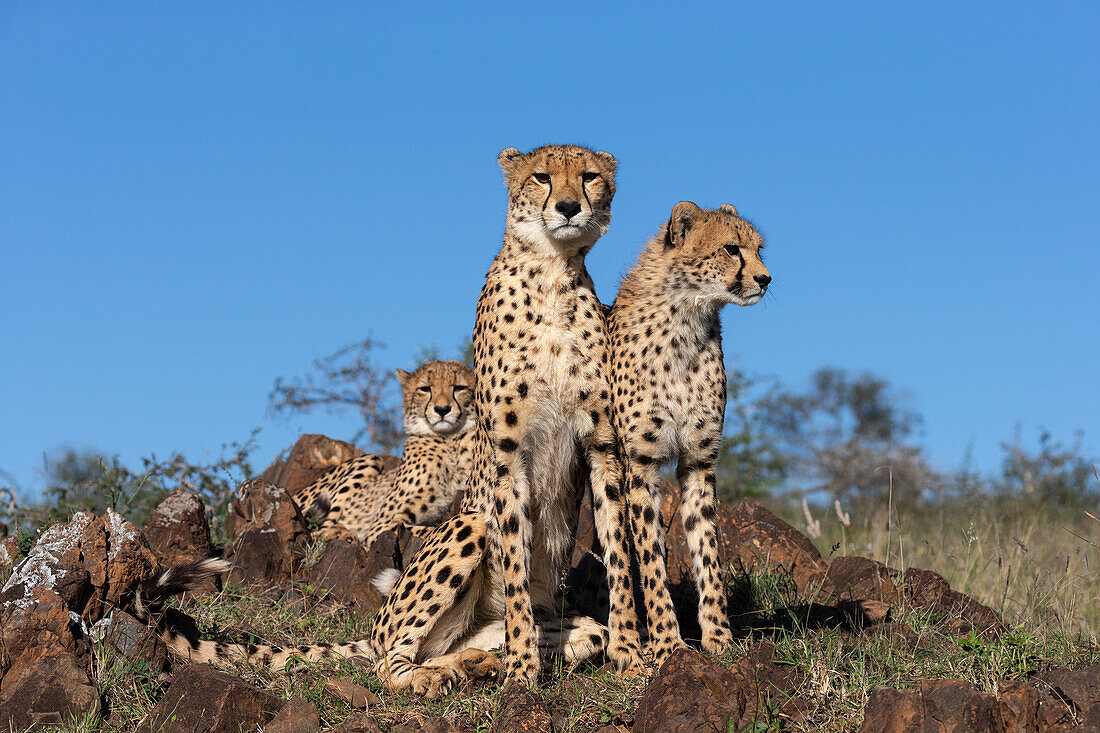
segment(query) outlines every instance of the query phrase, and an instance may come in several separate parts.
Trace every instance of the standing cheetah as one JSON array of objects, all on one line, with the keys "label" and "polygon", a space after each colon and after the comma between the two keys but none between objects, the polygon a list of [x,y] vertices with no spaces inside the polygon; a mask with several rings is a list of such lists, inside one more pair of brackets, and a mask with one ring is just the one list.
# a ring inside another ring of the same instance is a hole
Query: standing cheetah
[{"label": "standing cheetah", "polygon": [[[474,330],[477,422],[473,469],[460,513],[433,530],[392,589],[373,626],[370,640],[286,650],[263,646],[220,645],[166,634],[170,648],[195,660],[243,658],[277,666],[295,656],[309,659],[358,654],[376,659],[375,671],[388,686],[438,698],[462,678],[495,676],[501,663],[487,650],[503,645],[507,677],[522,684],[533,684],[539,671],[540,651],[558,649],[567,660],[580,660],[604,650],[625,674],[643,669],[630,584],[626,505],[611,413],[609,344],[603,310],[585,266],[585,255],[609,226],[616,160],[609,154],[574,146],[545,146],[525,154],[509,147],[498,156],[510,194],[504,244],[489,270],[478,304]],[[563,617],[556,596],[569,560],[586,476],[591,483],[596,527],[608,570],[611,605],[610,631],[586,616]]]},{"label": "standing cheetah", "polygon": [[398,467],[370,476],[361,476],[377,457],[365,456],[347,462],[307,487],[296,497],[303,509],[314,508],[324,514],[322,530],[339,524],[352,532],[368,547],[383,532],[398,524],[425,525],[437,523],[449,509],[457,492],[465,486],[471,471],[476,419],[474,403],[475,376],[470,368],[458,361],[431,361],[411,373],[398,369],[397,376],[402,388],[405,431],[408,435]]},{"label": "standing cheetah", "polygon": [[639,560],[650,637],[658,664],[683,643],[669,594],[664,556],[664,537],[659,521],[660,503],[659,466],[675,457],[682,494],[681,514],[692,560],[692,569],[700,599],[699,612],[703,649],[717,654],[732,642],[716,549],[715,466],[719,450],[727,394],[718,311],[727,303],[750,306],[762,299],[771,278],[760,257],[762,237],[730,204],[704,211],[689,201],[675,205],[670,218],[641,254],[637,263],[625,277],[610,313],[614,417],[625,469],[634,540]]}]

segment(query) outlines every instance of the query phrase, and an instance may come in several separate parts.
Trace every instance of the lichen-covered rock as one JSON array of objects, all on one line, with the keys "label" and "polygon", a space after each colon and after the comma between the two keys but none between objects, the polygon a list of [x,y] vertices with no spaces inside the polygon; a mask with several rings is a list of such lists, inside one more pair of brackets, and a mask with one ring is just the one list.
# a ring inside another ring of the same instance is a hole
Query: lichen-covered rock
[{"label": "lichen-covered rock", "polygon": [[309,538],[309,533],[304,517],[286,490],[264,480],[254,479],[242,484],[238,490],[238,497],[233,506],[235,539],[231,558],[233,566],[230,576],[239,584],[285,585],[294,575],[298,559]]},{"label": "lichen-covered rock", "polygon": [[238,733],[242,730],[252,731],[264,725],[278,713],[286,703],[283,699],[201,664],[192,664],[175,674],[171,684],[158,704],[137,729],[142,733],[191,733],[196,730],[205,733]]},{"label": "lichen-covered rock", "polygon": [[211,535],[204,505],[198,497],[186,491],[175,491],[160,503],[147,521],[143,531],[154,554],[165,565],[174,565],[195,562],[210,557],[212,553]]},{"label": "lichen-covered rock", "polygon": [[120,604],[123,597],[156,572],[157,562],[145,539],[133,524],[123,518],[112,509],[108,507],[104,518],[107,534],[107,572],[104,600],[113,607]]}]

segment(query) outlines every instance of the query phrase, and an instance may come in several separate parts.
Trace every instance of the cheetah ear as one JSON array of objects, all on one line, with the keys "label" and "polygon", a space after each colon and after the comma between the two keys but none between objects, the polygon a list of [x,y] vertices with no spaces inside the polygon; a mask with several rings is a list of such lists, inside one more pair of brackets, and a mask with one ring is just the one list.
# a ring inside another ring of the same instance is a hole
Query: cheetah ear
[{"label": "cheetah ear", "polygon": [[526,156],[513,146],[502,150],[498,155],[498,163],[506,176],[510,176],[517,166]]},{"label": "cheetah ear", "polygon": [[733,205],[728,203],[724,203],[719,207],[719,211],[732,215],[739,218],[739,214],[737,210]]},{"label": "cheetah ear", "polygon": [[411,374],[402,369],[399,368],[395,370],[395,374],[400,385],[403,390],[405,386],[410,375]]},{"label": "cheetah ear", "polygon": [[610,166],[613,172],[617,167],[617,160],[611,153],[604,151],[594,151],[594,154],[606,162]]},{"label": "cheetah ear", "polygon": [[688,233],[704,212],[695,203],[688,201],[682,201],[674,207],[666,228],[665,249],[683,246]]}]

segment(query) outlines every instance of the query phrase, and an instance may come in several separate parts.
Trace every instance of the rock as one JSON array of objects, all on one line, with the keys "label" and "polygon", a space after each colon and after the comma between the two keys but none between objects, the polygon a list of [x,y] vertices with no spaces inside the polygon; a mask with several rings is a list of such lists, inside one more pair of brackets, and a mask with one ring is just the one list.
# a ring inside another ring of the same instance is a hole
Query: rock
[{"label": "rock", "polygon": [[930,611],[948,620],[948,630],[959,635],[967,635],[973,630],[987,638],[997,638],[1004,632],[1005,628],[999,614],[970,597],[952,589],[942,576],[932,571],[909,567],[905,574],[905,580],[901,590],[902,594],[912,607]]},{"label": "rock", "polygon": [[[774,645],[767,641],[761,641],[751,646],[745,656],[736,661],[729,671],[740,677],[745,703],[741,718],[742,722],[755,721],[766,723],[774,722],[771,718],[777,714],[789,724],[797,722],[804,718],[809,706],[809,700],[798,694],[805,684],[804,675],[793,666],[776,662]],[[761,710],[761,705],[766,703],[768,709]]]},{"label": "rock", "polygon": [[340,679],[331,678],[324,680],[323,685],[324,690],[331,695],[357,709],[367,709],[374,706],[380,705],[381,701],[379,697],[366,687]]},{"label": "rock", "polygon": [[1014,680],[1005,680],[999,686],[999,695],[998,700],[1002,720],[1005,726],[1006,733],[1037,733],[1039,729],[1039,710],[1040,696],[1036,689],[1022,681]]},{"label": "rock", "polygon": [[309,540],[309,532],[302,514],[285,489],[263,480],[256,479],[244,482],[238,490],[238,497],[233,506],[235,540],[231,559],[233,564],[231,576],[236,583],[246,584],[284,585],[293,577],[300,554]]},{"label": "rock", "polygon": [[525,731],[540,732],[551,731],[553,727],[551,714],[535,691],[513,684],[507,686],[501,693],[498,703],[493,729],[494,733],[521,733]]},{"label": "rock", "polygon": [[1005,726],[997,700],[990,695],[981,692],[964,680],[946,679],[924,683],[919,692],[905,692],[882,687],[875,688],[868,699],[862,731],[869,733],[934,730],[938,733],[1003,733]]},{"label": "rock", "polygon": [[45,656],[39,655],[33,650],[28,650],[18,658],[3,679],[0,689],[0,729],[22,731],[37,725],[59,725],[72,718],[97,711],[100,703],[97,689],[92,684],[83,662],[68,652],[59,650]]},{"label": "rock", "polygon": [[112,509],[107,508],[104,520],[107,532],[107,582],[103,599],[113,607],[118,606],[122,597],[156,572],[158,563],[145,539],[133,524],[123,518]]},{"label": "rock", "polygon": [[1075,670],[1063,667],[1057,667],[1045,670],[1035,676],[1031,683],[1038,688],[1041,700],[1040,717],[1043,727],[1084,723],[1100,726],[1100,665],[1094,665],[1083,669]]},{"label": "rock", "polygon": [[847,600],[851,601],[870,600],[896,605],[899,601],[899,593],[891,578],[889,569],[880,562],[862,557],[843,556],[832,559],[828,564],[826,587],[830,589],[833,599],[837,601]]},{"label": "rock", "polygon": [[19,553],[19,547],[16,538],[11,536],[0,538],[0,577],[16,563]]},{"label": "rock", "polygon": [[374,723],[369,716],[363,713],[353,713],[339,726],[331,730],[331,733],[381,733],[381,730]]},{"label": "rock", "polygon": [[339,602],[365,612],[377,611],[385,600],[371,581],[383,568],[378,568],[376,560],[385,555],[371,553],[356,540],[332,539],[327,542],[322,557],[307,573],[307,581],[317,589],[327,590],[330,597]]},{"label": "rock", "polygon": [[104,639],[122,658],[130,661],[141,660],[147,663],[153,671],[163,671],[168,667],[168,652],[165,643],[150,627],[124,612],[117,610],[113,613]]},{"label": "rock", "polygon": [[724,567],[731,565],[739,572],[747,573],[766,568],[787,571],[799,592],[810,597],[829,590],[826,586],[827,567],[816,547],[810,539],[755,500],[745,499],[732,509],[724,512],[721,502],[718,517],[719,529],[718,538],[720,559]]},{"label": "rock", "polygon": [[[298,439],[285,460],[277,459],[260,474],[258,478],[285,488],[292,496],[332,468],[348,460],[365,455],[365,453],[349,443],[332,439],[320,434],[304,434]],[[400,460],[394,457],[395,464]]]},{"label": "rock", "polygon": [[143,532],[158,560],[165,565],[174,565],[194,562],[210,557],[213,551],[205,507],[199,497],[184,491],[175,491],[159,504],[146,523]]},{"label": "rock", "polygon": [[682,649],[675,652],[662,664],[658,673],[648,684],[639,702],[632,730],[636,733],[655,733],[678,730],[715,730],[726,731],[737,724],[746,708],[745,683],[740,676],[711,662],[694,650]]},{"label": "rock", "polygon": [[142,733],[191,733],[196,730],[205,733],[237,733],[241,730],[256,730],[258,726],[263,726],[283,708],[286,702],[280,698],[201,664],[191,664],[175,675],[170,686],[160,701],[137,729]]},{"label": "rock", "polygon": [[90,646],[82,628],[82,619],[68,610],[62,597],[52,589],[37,587],[26,590],[20,583],[0,594],[0,671],[7,669],[14,661],[30,650],[36,657],[68,651],[85,662]]},{"label": "rock", "polygon": [[282,709],[264,728],[264,733],[313,733],[320,729],[320,718],[318,709],[313,703],[303,698],[297,697],[288,701]]},{"label": "rock", "polygon": [[877,686],[871,692],[865,707],[864,721],[860,729],[861,733],[917,733],[922,730],[923,716],[922,703],[919,692],[903,691],[883,686]]},{"label": "rock", "polygon": [[459,729],[444,718],[438,717],[425,720],[419,729],[420,733],[458,733]]}]

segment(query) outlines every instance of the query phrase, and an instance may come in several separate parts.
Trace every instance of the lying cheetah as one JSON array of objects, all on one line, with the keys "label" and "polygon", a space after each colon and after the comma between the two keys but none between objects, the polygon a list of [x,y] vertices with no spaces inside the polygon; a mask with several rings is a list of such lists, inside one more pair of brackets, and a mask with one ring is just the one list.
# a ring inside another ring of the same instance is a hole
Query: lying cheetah
[{"label": "lying cheetah", "polygon": [[325,514],[321,529],[329,529],[338,524],[348,529],[368,546],[383,532],[398,524],[429,525],[439,522],[450,507],[457,492],[464,487],[471,470],[476,418],[474,406],[474,372],[458,361],[431,361],[411,373],[398,369],[397,376],[402,388],[404,421],[407,437],[399,466],[364,479],[358,466],[368,466],[373,456],[366,456],[350,461],[303,490],[301,506]]},{"label": "lying cheetah", "polygon": [[761,300],[772,278],[761,260],[762,237],[730,204],[706,212],[689,201],[676,204],[669,220],[642,252],[637,263],[625,277],[610,314],[614,416],[626,474],[634,540],[639,559],[650,638],[658,664],[683,643],[667,586],[663,531],[658,521],[661,501],[658,468],[675,457],[682,494],[681,512],[700,601],[699,612],[703,649],[718,654],[732,642],[716,549],[715,466],[719,452],[726,399],[726,386],[718,311],[727,303],[750,306]]},{"label": "lying cheetah", "polygon": [[[375,658],[375,671],[388,686],[438,698],[462,678],[496,676],[500,663],[488,650],[504,644],[507,677],[523,684],[533,684],[539,671],[540,651],[559,650],[567,660],[581,660],[605,650],[623,672],[636,673],[643,669],[630,584],[626,506],[611,416],[608,343],[604,313],[584,264],[585,255],[609,226],[616,162],[611,155],[573,146],[545,146],[525,155],[510,147],[499,155],[510,195],[504,245],[491,266],[478,304],[474,336],[477,418],[474,465],[460,514],[434,529],[391,591],[374,624],[370,640],[292,649],[231,645],[166,636],[172,650],[199,661],[238,657],[279,667],[295,656],[313,660],[337,654]],[[608,571],[611,602],[610,631],[588,617],[563,617],[555,596],[567,569],[586,475],[592,486],[595,523]]]}]

